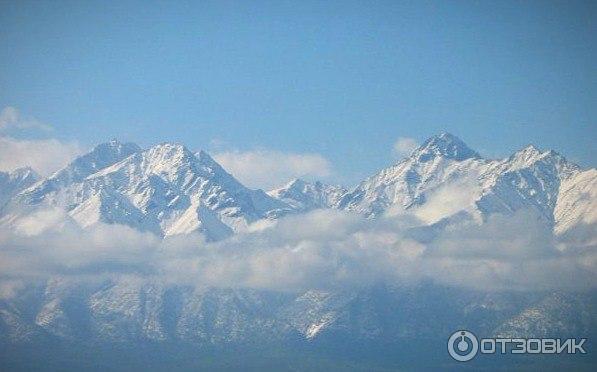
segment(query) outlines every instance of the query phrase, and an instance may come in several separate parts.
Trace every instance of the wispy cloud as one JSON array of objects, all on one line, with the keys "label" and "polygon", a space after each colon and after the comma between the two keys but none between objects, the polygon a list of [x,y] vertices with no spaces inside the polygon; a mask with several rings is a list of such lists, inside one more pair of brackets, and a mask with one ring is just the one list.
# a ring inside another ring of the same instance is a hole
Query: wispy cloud
[{"label": "wispy cloud", "polygon": [[426,196],[426,201],[423,205],[413,208],[412,212],[415,216],[429,224],[437,222],[446,216],[450,216],[462,210],[471,210],[475,202],[479,197],[480,190],[476,177],[462,177],[460,179],[447,183],[432,191]]},{"label": "wispy cloud", "polygon": [[75,143],[62,142],[55,139],[38,139],[32,140],[18,139],[7,136],[0,136],[0,170],[9,171],[26,166],[30,166],[40,174],[46,176],[63,167],[77,155],[81,154],[83,150],[79,144]]},{"label": "wispy cloud", "polygon": [[332,172],[332,167],[330,162],[326,158],[319,154],[313,153],[289,153],[271,150],[255,150],[251,151],[225,151],[216,153],[214,157],[222,166],[247,186],[261,188],[267,190],[281,185],[293,178],[305,177],[310,178],[321,178],[328,177]]},{"label": "wispy cloud", "polygon": [[[79,144],[72,142],[63,142],[56,139],[47,138],[47,134],[52,130],[51,126],[41,122],[34,117],[23,115],[16,107],[6,106],[0,112],[0,171],[11,171],[20,167],[29,166],[43,176],[47,176],[65,165],[83,150]],[[17,138],[9,133],[26,131],[35,131],[35,139],[25,139]]]},{"label": "wispy cloud", "polygon": [[393,146],[393,152],[396,156],[403,157],[410,155],[418,146],[418,144],[416,140],[412,138],[406,137],[399,137],[396,141]]},{"label": "wispy cloud", "polygon": [[33,117],[25,116],[17,109],[11,106],[8,106],[3,108],[0,112],[0,131],[3,131],[14,128],[15,129],[35,129],[45,131],[51,131],[52,127],[49,125],[41,122]]}]

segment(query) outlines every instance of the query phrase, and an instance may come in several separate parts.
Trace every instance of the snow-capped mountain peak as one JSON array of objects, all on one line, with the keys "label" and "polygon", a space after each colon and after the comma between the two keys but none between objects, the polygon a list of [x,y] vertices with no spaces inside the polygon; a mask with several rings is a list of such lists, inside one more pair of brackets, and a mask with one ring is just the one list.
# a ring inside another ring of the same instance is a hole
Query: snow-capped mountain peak
[{"label": "snow-capped mountain peak", "polygon": [[138,145],[131,143],[122,143],[116,140],[112,140],[109,142],[103,143],[96,146],[91,151],[76,158],[65,167],[39,183],[34,185],[29,189],[24,191],[17,202],[31,205],[40,204],[50,194],[54,194],[74,183],[80,182],[89,176],[141,150]]},{"label": "snow-capped mountain peak", "polygon": [[96,146],[89,152],[76,158],[64,168],[58,171],[47,179],[52,183],[68,184],[66,183],[80,181],[90,175],[119,161],[141,150],[139,146],[133,143],[122,143],[114,139],[109,142],[103,143]]},{"label": "snow-capped mountain peak", "polygon": [[268,192],[269,195],[289,205],[294,209],[298,211],[303,211],[321,208],[337,208],[341,197],[348,191],[342,187],[324,184],[318,181],[311,183],[298,178],[295,178],[282,187]]},{"label": "snow-capped mountain peak", "polygon": [[165,180],[172,182],[181,177],[184,177],[184,173],[191,170],[197,161],[192,152],[181,144],[167,143],[163,143],[154,146],[146,150],[136,153],[132,156],[121,161],[93,175],[92,177],[99,177],[110,173],[122,167],[136,168],[140,175],[155,175],[159,176]]},{"label": "snow-capped mountain peak", "polygon": [[543,152],[533,144],[530,144],[525,147],[517,152],[516,153],[517,156],[528,156],[526,157],[540,156]]},{"label": "snow-capped mountain peak", "polygon": [[516,168],[522,168],[527,167],[545,157],[547,153],[542,151],[532,144],[529,145],[511,155],[508,159],[508,161],[513,169]]},{"label": "snow-capped mountain peak", "polygon": [[471,149],[461,140],[457,137],[448,133],[442,133],[428,139],[408,157],[396,164],[384,169],[362,182],[354,189],[345,195],[339,203],[340,208],[356,211],[372,217],[384,214],[390,206],[407,209],[425,202],[429,193],[443,185],[478,174],[487,162],[478,153]]},{"label": "snow-capped mountain peak", "polygon": [[540,163],[544,170],[553,172],[559,177],[568,177],[581,168],[577,165],[570,162],[562,155],[552,150],[543,151],[531,144],[513,154],[503,162],[507,167],[508,171],[513,171],[528,168],[537,167]]},{"label": "snow-capped mountain peak", "polygon": [[480,155],[476,152],[468,147],[461,139],[449,133],[443,133],[432,137],[425,141],[420,147],[413,151],[411,158],[416,159],[421,162],[425,162],[429,161],[435,157],[443,157],[449,159],[460,161],[472,158],[480,158]]},{"label": "snow-capped mountain peak", "polygon": [[[285,185],[282,187],[288,190],[301,190],[305,188],[308,184],[307,182],[303,180],[298,178],[294,178]],[[319,184],[321,183],[317,182],[315,183]]]},{"label": "snow-capped mountain peak", "polygon": [[95,147],[89,152],[75,159],[67,168],[77,172],[91,173],[97,171],[125,158],[132,154],[141,150],[139,146],[133,143],[122,143],[115,139],[108,142],[100,144]]},{"label": "snow-capped mountain peak", "polygon": [[23,191],[13,199],[4,216],[7,222],[15,219],[5,215],[17,216],[37,208],[62,208],[77,222],[85,228],[99,222],[122,224],[144,231],[150,231],[161,236],[198,232],[203,234],[209,239],[220,239],[247,228],[249,224],[263,218],[272,218],[292,210],[287,204],[271,197],[260,190],[252,190],[245,187],[226,171],[205,152],[194,154],[182,144],[164,143],[142,150],[136,145],[112,141],[96,147],[47,179]]},{"label": "snow-capped mountain peak", "polygon": [[[502,160],[484,160],[455,136],[444,133],[429,139],[409,157],[398,163],[381,171],[364,181],[342,198],[339,208],[357,211],[371,217],[381,215],[387,212],[423,207],[432,200],[432,205],[441,205],[442,214],[437,214],[437,207],[432,213],[434,222],[465,211],[479,221],[494,213],[509,214],[521,209],[531,209],[538,213],[547,224],[554,226],[560,217],[554,213],[557,203],[561,205],[576,205],[576,200],[557,201],[562,197],[562,184],[569,179],[582,179],[575,176],[580,172],[580,167],[566,160],[563,156],[552,150],[543,151],[531,145]],[[581,193],[569,192],[574,198],[578,198]],[[567,181],[566,189],[575,190]],[[571,215],[568,219],[576,221],[580,219]],[[592,184],[585,180],[586,185]]]}]

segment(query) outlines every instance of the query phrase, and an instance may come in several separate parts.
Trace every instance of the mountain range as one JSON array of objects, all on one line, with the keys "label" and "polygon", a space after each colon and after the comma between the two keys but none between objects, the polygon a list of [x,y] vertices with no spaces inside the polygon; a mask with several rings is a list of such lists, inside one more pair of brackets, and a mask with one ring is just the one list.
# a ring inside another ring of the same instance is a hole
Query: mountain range
[{"label": "mountain range", "polygon": [[[113,141],[99,145],[46,179],[38,180],[39,176],[27,168],[0,174],[2,219],[6,223],[37,208],[63,208],[73,220],[84,227],[100,222],[125,225],[163,237],[198,232],[215,241],[246,230],[252,223],[264,219],[274,220],[285,215],[323,208],[353,211],[371,218],[389,213],[421,209],[436,198],[444,199],[441,206],[432,213],[419,213],[428,225],[459,215],[482,221],[492,214],[510,214],[522,209],[533,209],[560,235],[581,224],[590,225],[596,222],[595,193],[597,181],[597,169],[583,170],[554,151],[542,151],[531,145],[504,159],[486,160],[452,134],[443,133],[427,140],[407,158],[375,174],[351,189],[296,179],[277,189],[266,192],[246,188],[205,152],[193,153],[182,145],[165,143],[143,150],[134,144]],[[441,192],[451,187],[467,191],[456,200],[445,200]]]},{"label": "mountain range", "polygon": [[[99,145],[45,179],[28,168],[0,174],[0,226],[11,230],[24,218],[44,209],[61,209],[70,221],[84,230],[101,223],[122,225],[163,238],[197,235],[209,242],[223,242],[240,234],[250,234],[258,224],[323,209],[341,211],[370,220],[405,215],[418,219],[419,228],[444,230],[464,222],[481,226],[495,215],[512,216],[521,211],[530,211],[561,241],[573,241],[576,248],[595,250],[597,242],[597,169],[583,169],[554,151],[543,151],[531,145],[504,159],[485,159],[455,136],[444,132],[425,141],[407,157],[350,188],[297,179],[269,192],[247,188],[204,151],[194,153],[181,144],[163,143],[144,150],[135,144],[112,141]],[[349,341],[386,344],[412,338],[446,338],[452,330],[466,325],[481,333],[524,336],[597,334],[597,297],[594,292],[572,293],[557,291],[489,291],[456,288],[426,281],[410,285],[386,283],[334,290],[313,289],[293,292],[240,288],[194,288],[155,281],[126,278],[103,280],[81,284],[60,276],[21,285],[12,296],[0,297],[0,339],[11,345],[44,342],[88,340],[118,342],[185,342],[202,345],[220,345],[262,343],[329,345]]]}]

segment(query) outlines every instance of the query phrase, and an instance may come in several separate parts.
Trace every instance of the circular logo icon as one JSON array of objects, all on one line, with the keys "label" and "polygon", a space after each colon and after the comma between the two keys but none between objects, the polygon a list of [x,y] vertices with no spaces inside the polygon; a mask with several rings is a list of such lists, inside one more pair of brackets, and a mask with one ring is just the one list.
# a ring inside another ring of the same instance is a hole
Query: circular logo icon
[{"label": "circular logo icon", "polygon": [[478,341],[475,335],[471,332],[464,330],[459,330],[451,335],[449,339],[447,344],[448,352],[452,358],[458,361],[463,362],[469,361],[475,357],[478,351],[479,346]]}]

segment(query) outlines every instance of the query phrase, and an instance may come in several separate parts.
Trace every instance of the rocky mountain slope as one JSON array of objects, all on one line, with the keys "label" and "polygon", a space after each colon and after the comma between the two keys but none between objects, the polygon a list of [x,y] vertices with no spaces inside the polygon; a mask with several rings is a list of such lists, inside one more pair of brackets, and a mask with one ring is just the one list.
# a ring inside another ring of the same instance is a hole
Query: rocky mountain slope
[{"label": "rocky mountain slope", "polygon": [[11,172],[0,172],[0,208],[16,195],[33,184],[39,179],[39,175],[29,167],[17,169]]}]

